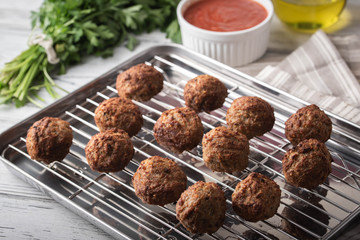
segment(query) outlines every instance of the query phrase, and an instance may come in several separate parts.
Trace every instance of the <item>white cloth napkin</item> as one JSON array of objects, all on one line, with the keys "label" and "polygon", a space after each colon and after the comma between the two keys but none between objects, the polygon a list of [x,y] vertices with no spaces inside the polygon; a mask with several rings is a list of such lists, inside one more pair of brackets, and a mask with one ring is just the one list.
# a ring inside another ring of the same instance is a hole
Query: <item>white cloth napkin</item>
[{"label": "white cloth napkin", "polygon": [[281,62],[276,66],[266,66],[257,76],[257,78],[308,102],[316,104],[321,108],[338,115],[356,124],[360,124],[360,83],[355,76],[360,77],[360,36],[355,35],[342,37],[338,36],[330,39],[323,31],[319,30],[304,44],[298,48]]}]

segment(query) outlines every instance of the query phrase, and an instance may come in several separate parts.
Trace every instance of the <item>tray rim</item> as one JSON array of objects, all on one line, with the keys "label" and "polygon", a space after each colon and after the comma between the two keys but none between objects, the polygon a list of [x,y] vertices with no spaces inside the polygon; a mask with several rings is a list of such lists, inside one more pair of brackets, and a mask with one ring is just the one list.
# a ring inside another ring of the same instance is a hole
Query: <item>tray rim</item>
[{"label": "tray rim", "polygon": [[[69,106],[73,106],[79,100],[84,98],[82,93],[86,90],[90,90],[90,92],[86,92],[86,95],[91,95],[99,90],[95,87],[105,82],[112,82],[114,79],[103,80],[120,69],[125,67],[126,65],[130,65],[140,57],[157,51],[165,51],[164,48],[172,49],[176,49],[193,56],[199,57],[208,63],[221,67],[239,76],[246,78],[272,90],[288,96],[303,104],[310,104],[306,102],[278,89],[260,81],[253,77],[238,70],[221,63],[215,60],[200,54],[177,44],[160,44],[155,46],[145,49],[119,64],[108,71],[102,74],[76,90],[56,101],[6,130],[0,134],[0,152],[2,153],[7,147],[9,143],[19,138],[24,132],[15,130],[22,129],[28,129],[32,122],[44,116],[48,116],[54,109],[58,109],[55,112],[61,112]],[[33,177],[28,174],[19,167],[14,164],[1,155],[0,158],[7,168],[18,177],[40,190],[51,197],[62,205],[105,231],[114,237],[119,238],[119,232],[107,224],[102,222],[92,215],[71,202],[71,200],[63,196]],[[326,238],[332,238],[336,236],[346,229],[342,226],[348,224],[357,217],[360,211],[359,206],[353,213],[343,220],[342,224],[337,225],[336,230],[330,234],[325,234]],[[353,127],[360,129],[360,125],[353,123],[334,114],[326,112],[338,120],[339,120]],[[56,108],[60,105],[62,109]],[[340,229],[343,231],[338,231]]]}]

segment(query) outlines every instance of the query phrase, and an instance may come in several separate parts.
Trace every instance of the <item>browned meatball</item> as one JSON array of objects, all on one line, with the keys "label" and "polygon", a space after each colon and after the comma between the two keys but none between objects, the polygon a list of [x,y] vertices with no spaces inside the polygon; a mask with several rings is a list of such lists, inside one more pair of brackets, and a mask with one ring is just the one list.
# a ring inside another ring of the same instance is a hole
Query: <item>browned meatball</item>
[{"label": "browned meatball", "polygon": [[294,186],[312,189],[316,187],[320,184],[324,183],[331,171],[331,165],[332,159],[330,154],[325,144],[316,139],[305,139],[296,146],[286,152],[282,160],[283,170],[286,180]]},{"label": "browned meatball", "polygon": [[242,218],[248,221],[254,222],[267,219],[275,215],[280,204],[281,191],[277,183],[271,179],[259,173],[253,172],[246,178],[242,181],[238,183],[235,190],[232,195],[232,202],[234,211]]},{"label": "browned meatball", "polygon": [[129,98],[139,101],[147,101],[157,94],[162,90],[163,86],[163,75],[153,67],[142,63],[132,67],[118,75],[116,83],[116,88],[120,97]]},{"label": "browned meatball", "polygon": [[244,96],[234,100],[227,112],[226,116],[226,120],[229,127],[235,132],[245,134],[249,140],[255,136],[260,136],[272,129],[275,121],[274,110],[271,105],[264,100],[258,97],[250,96]]},{"label": "browned meatball", "polygon": [[207,167],[214,171],[222,172],[226,172],[230,173],[243,170],[247,167],[248,163],[249,148],[249,144],[248,140],[245,135],[241,134],[237,134],[231,130],[225,127],[221,126],[213,129],[204,135],[202,142],[203,150],[203,159]]},{"label": "browned meatball", "polygon": [[115,98],[111,98],[102,102],[95,110],[95,121],[101,132],[108,130],[112,128],[117,128],[122,129],[128,133],[130,137],[136,135],[140,130],[143,123],[143,119],[139,107],[134,104],[130,99],[117,97]]},{"label": "browned meatball", "polygon": [[302,140],[312,138],[317,139],[322,142],[326,142],[330,137],[332,130],[332,123],[329,117],[321,110],[316,105],[312,104],[312,105],[307,106],[300,109],[288,119],[285,123],[285,133],[286,137],[294,146]]},{"label": "browned meatball", "polygon": [[91,169],[100,172],[116,172],[124,169],[126,165],[130,162],[134,154],[133,145],[128,135],[124,130],[118,129],[111,129],[99,133],[93,136],[88,143],[85,148],[86,158],[89,165]]},{"label": "browned meatball", "polygon": [[223,104],[227,95],[227,89],[223,83],[218,79],[209,75],[200,75],[188,81],[184,88],[184,97],[186,106],[193,108],[197,112],[206,111],[204,112],[209,112],[218,108],[222,107]]},{"label": "browned meatball", "polygon": [[176,153],[180,153],[186,150],[190,150],[196,146],[201,140],[203,135],[203,128],[201,120],[194,110],[190,108],[186,107],[177,108],[168,110],[162,113],[162,114],[155,124],[154,127],[154,135],[158,143]]},{"label": "browned meatball", "polygon": [[33,160],[43,161],[48,164],[55,161],[59,161],[63,160],[68,153],[71,146],[73,137],[72,130],[68,122],[58,118],[45,117],[40,120],[35,122],[29,129],[27,133],[26,144],[27,149],[28,153]]},{"label": "browned meatball", "polygon": [[157,205],[163,205],[177,201],[183,191],[185,191],[187,183],[187,178],[185,174],[179,166],[173,161],[169,159],[157,156],[153,156],[141,162],[137,170],[133,176],[132,180],[134,187],[136,195],[145,203]]},{"label": "browned meatball", "polygon": [[200,181],[194,184],[181,194],[181,196],[176,205],[176,212],[177,218],[181,223],[189,232],[198,234],[205,233],[214,233],[221,227],[225,219],[226,201],[224,193],[219,186],[212,182],[207,183]]}]

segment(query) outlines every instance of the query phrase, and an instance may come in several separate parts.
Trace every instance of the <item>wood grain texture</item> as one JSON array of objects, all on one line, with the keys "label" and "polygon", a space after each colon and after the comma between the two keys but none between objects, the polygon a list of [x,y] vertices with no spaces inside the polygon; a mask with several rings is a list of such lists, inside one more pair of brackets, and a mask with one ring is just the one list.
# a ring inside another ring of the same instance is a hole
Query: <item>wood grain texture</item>
[{"label": "wood grain texture", "polygon": [[[65,208],[41,192],[16,177],[11,173],[0,162],[0,238],[13,239],[113,239],[109,235]],[[30,11],[38,9],[42,1],[38,0],[0,0],[0,68],[27,47],[27,41],[31,32],[30,23]],[[139,36],[141,44],[132,52],[121,46],[115,49],[114,56],[106,59],[91,57],[86,58],[81,64],[71,67],[65,75],[55,77],[57,84],[71,92],[75,90],[134,55],[142,50],[160,43],[169,43],[164,34],[159,32]],[[268,51],[263,57],[254,63],[237,69],[254,76],[267,65],[275,65],[310,37],[310,35],[293,32],[282,25],[276,17],[273,20]],[[16,109],[13,105],[0,105],[0,134],[8,128],[40,110],[30,103],[20,109]],[[333,33],[342,35],[351,34],[360,34],[360,0],[350,0],[346,10],[342,16],[339,23],[347,26]],[[343,235],[340,239],[357,239],[360,230],[352,230]],[[38,94],[46,100],[45,106],[55,101],[49,97],[45,90]],[[353,224],[352,229],[357,229],[360,224],[358,220]],[[63,96],[67,94],[59,90],[58,93]],[[345,23],[350,19],[349,25]]]}]

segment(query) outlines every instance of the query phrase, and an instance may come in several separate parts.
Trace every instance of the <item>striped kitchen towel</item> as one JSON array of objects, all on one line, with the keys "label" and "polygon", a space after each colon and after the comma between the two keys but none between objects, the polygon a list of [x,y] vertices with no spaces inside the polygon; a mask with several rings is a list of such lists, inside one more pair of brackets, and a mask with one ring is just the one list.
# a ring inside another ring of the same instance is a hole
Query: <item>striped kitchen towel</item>
[{"label": "striped kitchen towel", "polygon": [[323,31],[319,30],[304,44],[298,48],[281,62],[276,66],[266,66],[257,76],[257,78],[310,103],[316,104],[321,108],[338,115],[356,124],[360,124],[360,36],[346,36],[329,38]]}]

